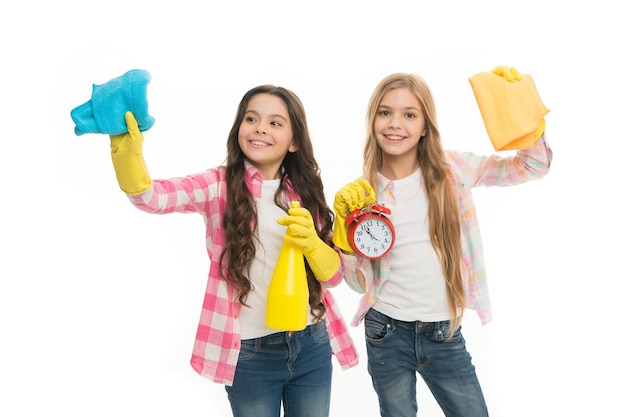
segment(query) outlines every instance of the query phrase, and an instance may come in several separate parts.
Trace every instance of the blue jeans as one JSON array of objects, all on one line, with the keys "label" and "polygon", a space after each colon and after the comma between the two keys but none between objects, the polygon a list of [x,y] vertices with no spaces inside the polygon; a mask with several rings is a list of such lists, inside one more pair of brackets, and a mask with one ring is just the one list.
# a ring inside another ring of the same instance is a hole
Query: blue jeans
[{"label": "blue jeans", "polygon": [[368,358],[368,370],[379,399],[381,417],[416,417],[418,408],[416,397],[416,373],[420,374],[447,417],[487,417],[488,413],[483,394],[460,329],[457,329],[450,341],[446,340],[450,325],[449,321],[435,322],[406,322],[393,319],[371,308],[365,316],[365,334]]},{"label": "blue jeans", "polygon": [[232,386],[225,386],[234,417],[279,417],[282,403],[285,417],[325,417],[329,415],[331,391],[332,369],[332,354],[325,322],[321,321],[296,332],[282,332],[255,339],[243,340]]}]

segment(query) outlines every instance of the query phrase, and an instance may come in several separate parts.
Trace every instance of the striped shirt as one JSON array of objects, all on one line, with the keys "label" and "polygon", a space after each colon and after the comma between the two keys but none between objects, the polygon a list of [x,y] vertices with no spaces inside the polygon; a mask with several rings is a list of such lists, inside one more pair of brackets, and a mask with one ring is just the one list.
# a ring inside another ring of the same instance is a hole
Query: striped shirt
[{"label": "striped shirt", "polygon": [[[218,167],[188,176],[163,180],[153,180],[151,187],[141,194],[128,195],[131,202],[139,209],[153,214],[184,213],[197,213],[203,216],[206,227],[206,247],[211,262],[209,269],[207,284],[191,359],[191,366],[199,374],[217,383],[232,385],[241,345],[240,324],[239,320],[241,305],[238,300],[236,288],[219,277],[219,259],[224,247],[225,237],[222,225],[222,220],[226,206],[226,190],[225,167]],[[358,355],[338,306],[328,288],[337,286],[343,279],[341,266],[330,280],[321,282],[324,302],[327,309],[325,318],[333,352],[343,370],[358,364]],[[246,164],[245,183],[255,200],[259,200],[262,190],[263,178],[260,172],[250,164]]]},{"label": "striped shirt", "polygon": [[[481,156],[468,152],[446,151],[448,178],[454,190],[461,215],[462,275],[465,289],[466,305],[477,312],[482,324],[488,323],[492,318],[482,244],[476,212],[471,191],[472,187],[487,186],[511,186],[544,177],[549,171],[552,158],[552,151],[543,135],[533,148],[517,151],[514,156],[504,157],[497,155]],[[372,261],[353,255],[341,253],[345,282],[354,290],[363,294],[351,323],[352,326],[357,326],[371,307],[376,303],[381,287],[390,276],[390,266],[388,255]],[[393,191],[393,182],[379,175],[378,202],[389,208],[393,213],[395,202]],[[357,269],[364,275],[366,288],[362,289],[357,280]]]}]

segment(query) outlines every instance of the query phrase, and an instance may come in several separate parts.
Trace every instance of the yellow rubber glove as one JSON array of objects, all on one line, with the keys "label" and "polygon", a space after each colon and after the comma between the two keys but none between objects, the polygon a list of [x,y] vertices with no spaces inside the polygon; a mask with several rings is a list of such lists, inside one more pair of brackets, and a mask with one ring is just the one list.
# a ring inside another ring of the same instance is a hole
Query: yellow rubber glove
[{"label": "yellow rubber glove", "polygon": [[502,77],[506,80],[511,82],[516,81],[521,81],[521,75],[516,68],[512,67],[502,66],[496,66],[492,71],[493,73]]},{"label": "yellow rubber glove", "polygon": [[[492,71],[493,73],[502,77],[506,80],[510,82],[520,81],[522,79],[521,75],[516,68],[512,67],[502,66],[496,66]],[[546,118],[542,117],[536,130],[534,133],[534,138],[536,142],[543,134],[545,130],[545,119]]]},{"label": "yellow rubber glove", "polygon": [[541,120],[539,123],[538,127],[535,132],[534,134],[535,140],[535,142],[539,140],[545,131],[545,119],[543,116]]},{"label": "yellow rubber glove", "polygon": [[125,118],[128,132],[122,134],[110,136],[110,141],[111,155],[118,182],[121,189],[128,194],[138,194],[147,190],[151,185],[151,180],[142,153],[142,143],[144,139],[142,134],[139,130],[137,122],[130,111],[125,113]]},{"label": "yellow rubber glove", "polygon": [[346,185],[336,193],[334,203],[335,220],[333,234],[333,243],[343,251],[353,253],[354,251],[349,244],[347,236],[347,232],[346,217],[353,211],[368,206],[376,201],[376,196],[372,187],[368,181],[362,178]]},{"label": "yellow rubber glove", "polygon": [[277,223],[287,227],[287,231],[284,238],[287,241],[302,248],[303,253],[316,278],[321,281],[327,281],[335,275],[340,266],[340,259],[338,253],[318,236],[311,214],[306,208],[298,207],[291,207],[288,212],[289,216],[282,217],[277,220]]}]

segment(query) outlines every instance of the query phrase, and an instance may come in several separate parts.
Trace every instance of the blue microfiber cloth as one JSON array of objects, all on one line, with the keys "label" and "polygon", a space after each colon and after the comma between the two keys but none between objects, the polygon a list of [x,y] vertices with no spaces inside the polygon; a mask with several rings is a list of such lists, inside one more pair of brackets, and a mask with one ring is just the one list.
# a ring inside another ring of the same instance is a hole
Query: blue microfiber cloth
[{"label": "blue microfiber cloth", "polygon": [[145,131],[151,128],[156,120],[148,113],[147,86],[151,79],[149,72],[138,69],[134,69],[101,85],[93,84],[91,100],[75,108],[71,112],[72,119],[76,125],[74,134],[79,135],[90,133],[97,133],[115,135],[127,132],[127,128],[125,120],[125,112],[131,111],[138,123],[139,131]]}]

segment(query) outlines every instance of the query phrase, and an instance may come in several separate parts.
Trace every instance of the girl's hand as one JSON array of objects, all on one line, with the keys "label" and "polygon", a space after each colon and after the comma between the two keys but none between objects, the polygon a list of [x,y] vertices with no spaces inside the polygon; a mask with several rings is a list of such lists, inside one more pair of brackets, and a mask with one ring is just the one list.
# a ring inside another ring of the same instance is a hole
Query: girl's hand
[{"label": "girl's hand", "polygon": [[147,190],[151,185],[151,180],[142,153],[142,144],[144,139],[134,115],[128,110],[125,114],[125,120],[128,130],[126,133],[115,135],[110,135],[110,144],[111,156],[119,185],[122,190],[128,194],[138,194]]},{"label": "girl's hand", "polygon": [[492,70],[493,73],[502,77],[506,80],[510,82],[519,81],[521,80],[521,76],[517,69],[513,67],[502,66],[498,66]]},{"label": "girl's hand", "polygon": [[334,203],[335,220],[333,232],[333,241],[337,247],[346,252],[353,253],[354,251],[348,244],[346,218],[353,211],[368,206],[376,201],[375,193],[370,183],[366,180],[361,178],[344,186],[341,190],[336,193]]},{"label": "girl's hand", "polygon": [[317,234],[311,214],[306,208],[298,207],[293,207],[288,210],[289,216],[278,218],[277,223],[287,227],[287,231],[285,235],[286,240],[302,249],[305,256],[309,254],[319,243],[324,244]]},{"label": "girl's hand", "polygon": [[370,184],[367,180],[361,178],[345,186],[335,194],[334,207],[335,213],[337,217],[343,217],[344,220],[352,211],[365,207],[375,202],[376,200],[375,192]]},{"label": "girl's hand", "polygon": [[318,280],[322,281],[326,281],[332,278],[338,272],[340,265],[340,260],[339,256],[335,250],[323,241],[318,235],[310,212],[305,208],[292,206],[289,210],[289,216],[278,218],[277,223],[288,227],[285,236],[285,240],[297,246],[301,247],[311,269]]}]

